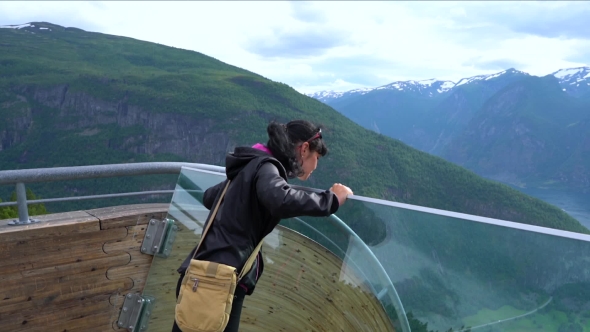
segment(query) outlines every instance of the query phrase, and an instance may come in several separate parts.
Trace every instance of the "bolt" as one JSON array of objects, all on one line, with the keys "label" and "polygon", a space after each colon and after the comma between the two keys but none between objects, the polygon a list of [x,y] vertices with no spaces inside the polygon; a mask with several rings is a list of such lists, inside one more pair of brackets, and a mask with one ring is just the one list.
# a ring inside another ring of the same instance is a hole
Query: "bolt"
[{"label": "bolt", "polygon": [[156,223],[154,222],[156,221],[152,220],[151,219],[150,224],[154,225]]},{"label": "bolt", "polygon": [[132,296],[133,295],[129,294],[128,293],[127,298],[131,298]]},{"label": "bolt", "polygon": [[151,236],[152,235],[148,234],[147,233],[146,238],[150,239],[148,238],[151,238]]},{"label": "bolt", "polygon": [[131,330],[133,330],[134,326],[132,325],[131,324],[128,328]]},{"label": "bolt", "polygon": [[128,308],[127,307],[123,307],[123,311],[126,312],[128,311]]},{"label": "bolt", "polygon": [[144,247],[142,247],[142,251],[145,252],[146,250],[146,248]]},{"label": "bolt", "polygon": [[122,326],[121,327],[125,324],[121,321],[119,321],[118,324],[118,326]]}]

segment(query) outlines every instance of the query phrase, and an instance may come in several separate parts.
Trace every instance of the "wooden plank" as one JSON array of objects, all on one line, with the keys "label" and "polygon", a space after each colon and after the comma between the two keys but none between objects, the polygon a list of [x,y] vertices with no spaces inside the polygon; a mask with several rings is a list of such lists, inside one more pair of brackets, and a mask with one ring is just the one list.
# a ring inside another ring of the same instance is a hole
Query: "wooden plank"
[{"label": "wooden plank", "polygon": [[[39,303],[48,304],[67,300],[73,297],[83,297],[89,294],[95,294],[100,293],[102,289],[108,289],[110,294],[131,289],[133,286],[133,280],[128,278],[123,278],[115,280],[111,280],[107,278],[106,273],[107,268],[69,275],[46,277],[39,277],[17,280],[12,280],[7,283],[8,287],[4,289],[0,296],[0,312],[7,312],[17,307],[21,308],[31,306],[28,304],[17,304],[20,303],[31,302],[33,306]],[[121,262],[129,260],[126,253],[123,253],[118,258]],[[122,289],[118,289],[122,284],[127,285]]]},{"label": "wooden plank", "polygon": [[2,325],[3,331],[107,331],[112,330],[110,323],[111,317],[114,315],[113,308],[108,302],[108,298],[109,294],[102,294],[93,297],[91,300],[85,299],[75,299],[71,301],[62,303],[51,307],[47,306],[37,308],[37,311],[20,312],[14,313],[2,319]]},{"label": "wooden plank", "polygon": [[104,252],[103,249],[104,242],[114,241],[125,238],[128,234],[126,228],[120,228],[89,233],[70,234],[61,236],[52,235],[54,236],[39,237],[33,240],[28,239],[22,240],[18,237],[6,241],[2,243],[4,250],[0,252],[0,267],[20,263],[44,261],[45,262],[52,262],[60,257],[73,256],[79,256],[77,253],[83,254],[92,249],[99,249]]},{"label": "wooden plank", "polygon": [[19,304],[10,306],[9,310],[3,310],[0,315],[2,321],[10,317],[21,317],[17,319],[30,320],[25,317],[33,317],[44,312],[51,312],[58,311],[69,303],[76,302],[90,303],[95,300],[98,296],[102,296],[101,301],[106,307],[110,307],[109,298],[114,292],[131,287],[131,282],[127,279],[115,281],[103,280],[94,280],[94,284],[80,284],[75,286],[81,288],[69,288],[73,286],[65,285],[63,288],[68,288],[60,291],[63,294],[51,294],[46,301],[36,302],[35,305],[23,308]]},{"label": "wooden plank", "polygon": [[86,212],[100,220],[100,225],[101,229],[105,229],[146,224],[153,218],[160,220],[166,217],[169,204],[165,204],[139,204],[119,206],[88,210]]},{"label": "wooden plank", "polygon": [[[141,246],[147,226],[145,225],[138,225],[136,226],[128,226],[128,236],[123,240],[114,242],[106,243],[104,247],[105,252],[110,253],[120,252],[122,251],[128,253],[131,257],[130,261],[127,265],[110,268],[107,272],[107,277],[112,280],[126,278],[133,280],[133,286],[127,293],[140,293],[143,289],[146,281],[147,275],[153,260],[153,256],[140,253]],[[124,301],[124,293],[113,294],[109,300],[114,307],[120,309]]]},{"label": "wooden plank", "polygon": [[[88,311],[88,313],[72,319],[59,321],[59,322],[51,327],[55,331],[62,331],[99,332],[114,331],[113,327],[108,323],[113,320],[114,313],[107,311],[110,309],[103,309],[98,307]],[[116,320],[118,316],[118,312],[114,318]],[[126,331],[125,329],[120,331]]]},{"label": "wooden plank", "polygon": [[105,243],[103,248],[106,253],[112,254],[118,252],[124,252],[130,254],[130,260],[128,264],[121,266],[111,267],[107,272],[107,277],[112,280],[119,278],[133,278],[135,283],[142,281],[144,281],[147,275],[147,271],[152,262],[153,256],[140,253],[141,245],[144,237],[145,231],[147,227],[144,225],[139,225],[137,226],[128,226],[128,235],[126,238],[113,242]]},{"label": "wooden plank", "polygon": [[[40,259],[39,255],[35,256],[30,256],[20,257],[21,262],[8,261],[0,261],[0,276],[17,272],[23,272],[36,269],[80,262],[100,258],[105,256],[105,253],[100,245],[103,243],[95,242],[97,243],[89,243],[88,247],[82,246],[76,246],[71,248],[67,248],[61,251],[49,252],[43,254],[44,260]],[[3,264],[10,264],[8,265],[1,265]]]},{"label": "wooden plank", "polygon": [[[40,220],[40,222],[27,225],[20,225],[12,226],[7,224],[15,219],[0,220],[0,244],[4,240],[16,235],[23,240],[27,238],[38,236],[52,236],[66,233],[93,232],[100,229],[100,225],[98,219],[83,211],[68,212],[36,216],[32,218]],[[58,226],[69,226],[67,227],[56,227]]]},{"label": "wooden plank", "polygon": [[131,261],[131,256],[125,252],[112,255],[108,255],[104,254],[97,258],[84,260],[52,266],[43,267],[22,271],[15,273],[0,275],[0,285],[4,286],[12,281],[16,281],[22,284],[40,279],[48,280],[57,278],[60,282],[70,279],[66,277],[74,276],[85,272],[102,271],[106,274],[107,271],[114,266],[125,265]]},{"label": "wooden plank", "polygon": [[[128,252],[132,251],[135,252],[136,250],[138,255],[145,255],[140,253],[140,247],[144,239],[144,236],[148,225],[138,225],[136,226],[129,226],[121,228],[126,230],[126,236],[118,239],[114,241],[106,241],[103,247],[104,253],[113,253],[123,251]],[[101,232],[107,231],[106,229]]]}]

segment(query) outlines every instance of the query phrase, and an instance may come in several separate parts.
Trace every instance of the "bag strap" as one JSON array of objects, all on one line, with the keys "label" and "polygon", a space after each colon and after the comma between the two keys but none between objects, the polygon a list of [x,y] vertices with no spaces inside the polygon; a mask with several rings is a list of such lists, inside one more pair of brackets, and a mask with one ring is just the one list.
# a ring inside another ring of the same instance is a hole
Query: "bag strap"
[{"label": "bag strap", "polygon": [[[231,181],[229,179],[220,197],[205,229],[195,252],[193,255],[192,259],[194,259],[210,227],[213,222],[219,208],[220,204],[223,199]],[[240,280],[246,272],[250,270],[257,255],[261,248],[263,241],[260,242],[248,259],[238,277],[238,280]]]},{"label": "bag strap", "polygon": [[248,259],[242,270],[238,276],[238,280],[241,280],[243,276],[246,272],[249,272],[257,255],[261,248],[263,241],[261,240],[260,242]]},{"label": "bag strap", "polygon": [[194,259],[210,227],[213,222],[219,208],[220,204],[224,197],[229,185],[231,181],[229,179],[220,197],[212,214],[211,215],[200,241],[193,255],[192,259]]}]

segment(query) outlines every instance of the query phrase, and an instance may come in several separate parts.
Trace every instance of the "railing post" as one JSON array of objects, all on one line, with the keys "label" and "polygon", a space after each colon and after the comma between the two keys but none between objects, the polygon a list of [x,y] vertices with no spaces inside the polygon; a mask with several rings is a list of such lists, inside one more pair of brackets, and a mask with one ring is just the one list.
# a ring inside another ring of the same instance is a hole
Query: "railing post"
[{"label": "railing post", "polygon": [[8,223],[8,225],[20,225],[34,223],[39,221],[29,218],[25,186],[23,182],[17,182],[16,185],[17,207],[18,209],[18,219]]},{"label": "railing post", "polygon": [[28,223],[29,221],[28,209],[26,199],[26,191],[24,183],[20,182],[16,184],[16,189],[17,203],[18,211],[19,223]]}]

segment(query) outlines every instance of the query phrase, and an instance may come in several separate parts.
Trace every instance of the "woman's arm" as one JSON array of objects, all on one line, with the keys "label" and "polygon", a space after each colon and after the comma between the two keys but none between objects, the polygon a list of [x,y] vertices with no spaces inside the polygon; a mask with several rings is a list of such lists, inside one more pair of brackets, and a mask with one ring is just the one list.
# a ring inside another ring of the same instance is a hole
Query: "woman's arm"
[{"label": "woman's arm", "polygon": [[329,190],[319,193],[308,192],[292,188],[280,175],[276,166],[271,163],[264,163],[257,172],[256,181],[256,189],[258,198],[262,205],[268,209],[273,216],[281,219],[285,219],[300,216],[328,216],[336,212],[339,207],[339,203],[335,194]]},{"label": "woman's arm", "polygon": [[225,185],[227,180],[224,180],[218,184],[207,189],[204,194],[203,197],[203,204],[207,209],[211,210],[216,199]]}]

